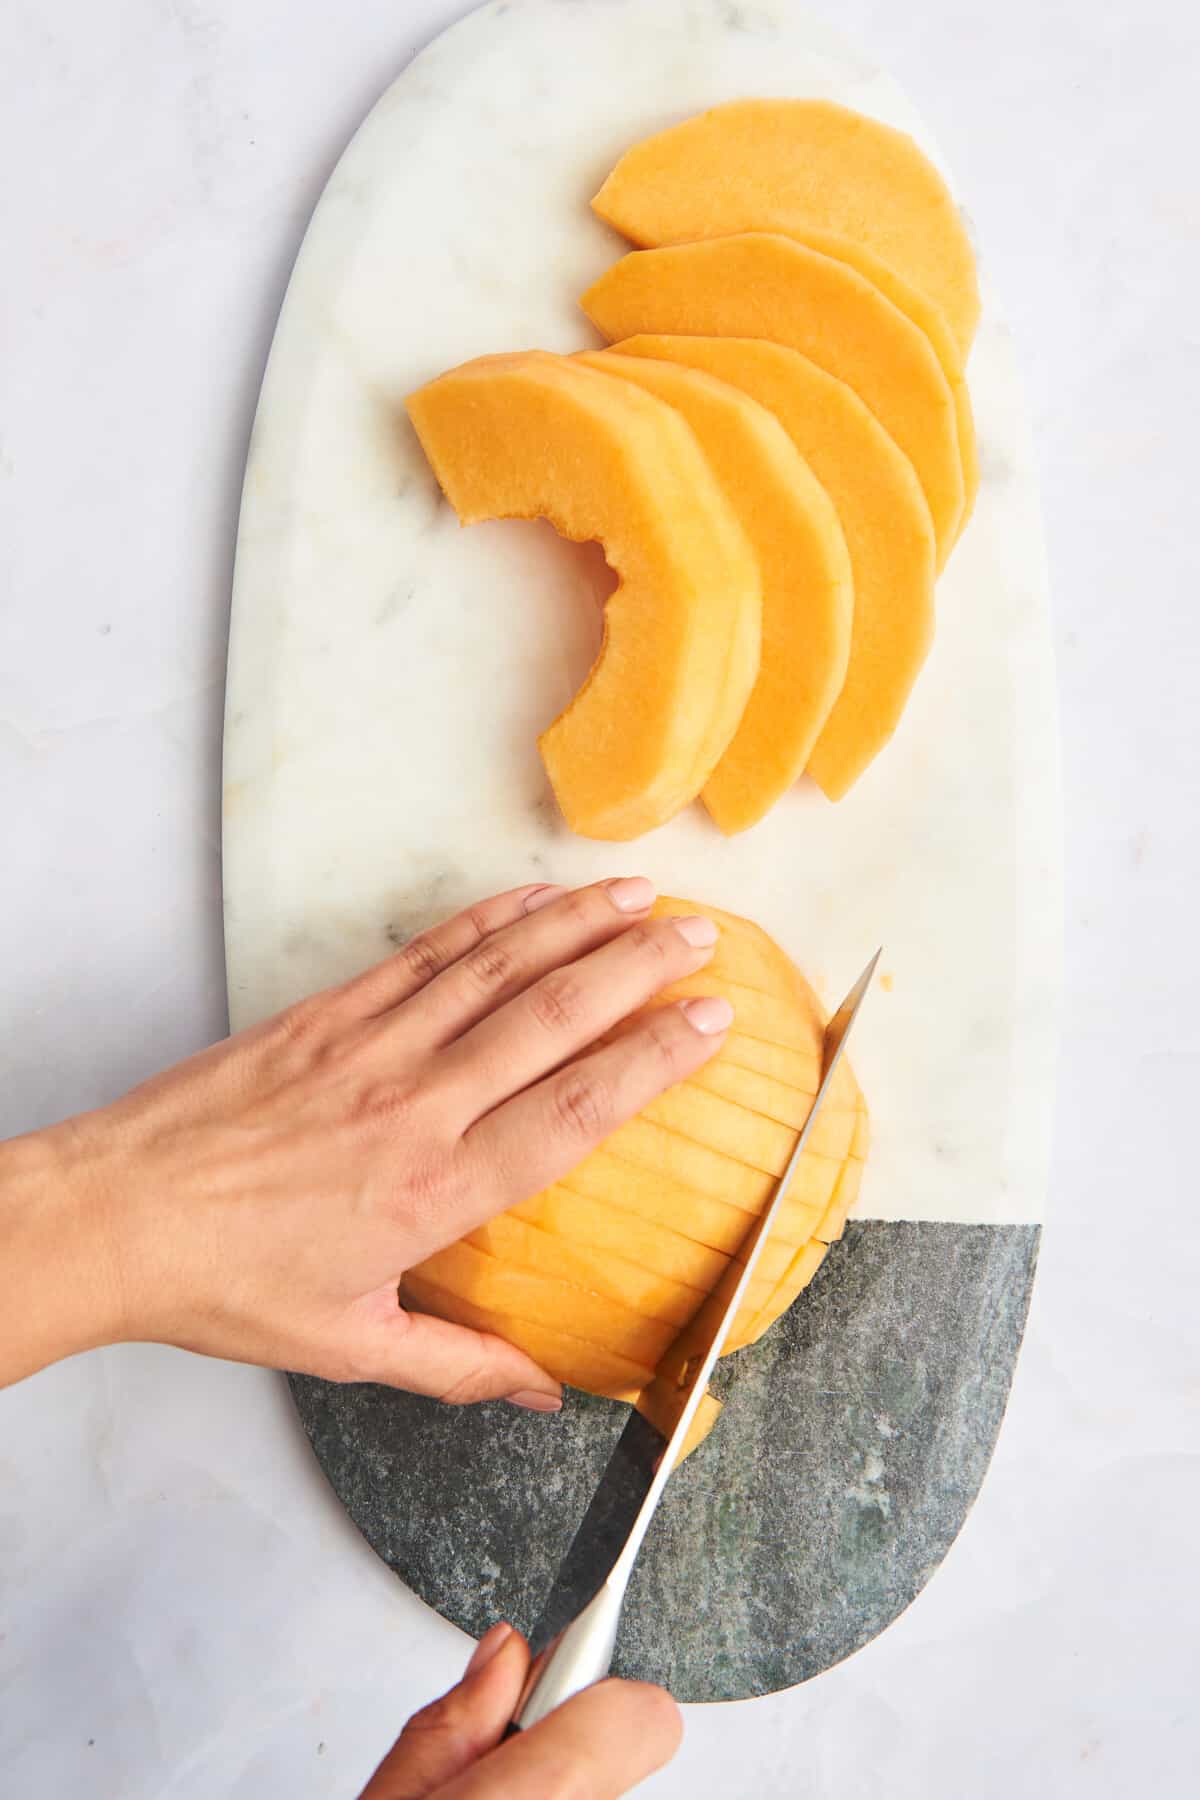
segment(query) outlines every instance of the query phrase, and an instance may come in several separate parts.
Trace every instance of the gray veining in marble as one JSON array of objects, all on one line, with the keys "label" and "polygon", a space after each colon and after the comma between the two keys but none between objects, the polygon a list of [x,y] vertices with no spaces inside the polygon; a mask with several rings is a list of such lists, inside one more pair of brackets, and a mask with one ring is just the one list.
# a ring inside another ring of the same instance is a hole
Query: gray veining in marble
[{"label": "gray veining in marble", "polygon": [[[727,1403],[717,1429],[673,1479],[634,1576],[618,1648],[617,1672],[665,1682],[681,1701],[729,1700],[776,1691],[812,1677],[868,1642],[907,1606],[940,1563],[978,1491],[997,1435],[1023,1330],[1040,1234],[1036,1225],[853,1222],[806,1294],[763,1341],[724,1363],[716,1385]],[[326,1475],[369,1542],[418,1596],[477,1637],[499,1616],[530,1629],[626,1415],[623,1406],[572,1393],[558,1418],[527,1415],[500,1402],[462,1410],[374,1386],[339,1386],[293,1376],[295,1400]]]}]

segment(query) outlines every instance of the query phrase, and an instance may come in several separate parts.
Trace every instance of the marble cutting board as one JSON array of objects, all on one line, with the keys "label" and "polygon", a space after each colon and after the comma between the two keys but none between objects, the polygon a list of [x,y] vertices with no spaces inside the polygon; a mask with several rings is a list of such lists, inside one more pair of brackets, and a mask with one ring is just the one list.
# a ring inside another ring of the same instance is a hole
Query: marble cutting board
[{"label": "marble cutting board", "polygon": [[[869,60],[783,0],[491,0],[428,47],[379,101],[342,158],[309,227],[280,317],[250,449],[237,553],[225,738],[225,897],[230,1006],[235,1029],[371,961],[470,897],[532,878],[577,882],[636,866],[662,885],[758,918],[833,1002],[880,940],[884,975],[856,1037],[855,1063],[873,1111],[874,1145],[857,1217],[808,1292],[767,1339],[722,1365],[722,1426],[673,1481],[632,1589],[617,1667],[667,1681],[681,1700],[720,1700],[771,1691],[818,1673],[881,1630],[919,1591],[962,1523],[991,1454],[1023,1328],[1046,1182],[1059,966],[1059,825],[1054,680],[1037,488],[1009,339],[989,288],[970,371],[984,473],[976,516],[940,585],[938,642],[896,740],[839,807],[804,782],[753,832],[724,841],[698,808],[627,848],[572,839],[556,815],[533,740],[579,683],[596,645],[597,559],[536,524],[457,529],[406,425],[402,396],[443,367],[488,350],[595,343],[575,298],[623,247],[586,204],[622,148],[668,121],[742,94],[822,94],[879,115],[936,149],[903,95]],[[622,1407],[573,1395],[560,1419],[525,1418],[500,1405],[460,1412],[377,1388],[338,1388],[296,1377],[295,1399],[325,1471],[368,1539],[419,1595],[476,1634],[501,1614],[529,1627],[622,1422]]]}]

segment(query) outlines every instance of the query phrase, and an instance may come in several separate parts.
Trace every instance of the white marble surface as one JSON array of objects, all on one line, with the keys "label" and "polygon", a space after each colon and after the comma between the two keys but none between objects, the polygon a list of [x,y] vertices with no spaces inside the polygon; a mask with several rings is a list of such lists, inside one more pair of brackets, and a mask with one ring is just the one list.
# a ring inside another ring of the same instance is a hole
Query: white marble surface
[{"label": "white marble surface", "polygon": [[[1195,333],[1197,19],[1181,3],[1098,9],[1073,0],[966,11],[952,0],[843,0],[837,14],[907,86],[943,143],[971,205],[1023,359],[1043,473],[1062,699],[1067,863],[1066,999],[1049,1230],[1030,1332],[992,1474],[959,1544],[910,1613],[865,1652],[803,1692],[691,1715],[682,1757],[647,1793],[932,1797],[1189,1795],[1200,1744],[1194,1694],[1199,1349],[1190,1125],[1200,1040],[1194,927],[1200,758],[1193,435],[1200,385]],[[11,7],[0,22],[3,246],[0,443],[0,790],[3,806],[0,1128],[13,1131],[96,1101],[223,1028],[216,819],[221,687],[233,526],[249,421],[283,283],[320,185],[355,124],[411,51],[461,5],[212,0],[66,0],[49,15]],[[154,1349],[126,1349],[67,1364],[0,1398],[0,1789],[132,1799],[349,1795],[403,1713],[459,1666],[463,1641],[401,1591],[356,1539],[314,1472],[274,1378]]]},{"label": "white marble surface", "polygon": [[398,934],[516,879],[590,880],[632,856],[665,888],[747,914],[776,934],[832,1005],[881,941],[885,979],[856,1038],[855,1064],[872,1108],[872,1149],[859,1210],[872,1217],[1023,1222],[1041,1217],[1046,1187],[1060,964],[1060,827],[1053,659],[1035,470],[1009,335],[986,279],[984,315],[969,363],[983,477],[974,517],[938,589],[938,637],[895,739],[840,806],[803,781],[751,831],[728,841],[696,804],[634,846],[587,842],[564,829],[534,743],[584,677],[596,647],[596,608],[577,592],[596,560],[537,524],[496,523],[464,532],[440,494],[403,409],[404,396],[448,366],[494,350],[585,347],[596,342],[577,298],[625,248],[586,205],[622,149],[665,122],[748,92],[828,96],[926,135],[896,85],[788,0],[741,9],[719,0],[515,0],[483,7],[429,46],[377,104],[331,178],[301,249],[271,353],[247,469],[235,572],[225,754],[224,876],[231,1013],[239,1026],[379,958]]}]

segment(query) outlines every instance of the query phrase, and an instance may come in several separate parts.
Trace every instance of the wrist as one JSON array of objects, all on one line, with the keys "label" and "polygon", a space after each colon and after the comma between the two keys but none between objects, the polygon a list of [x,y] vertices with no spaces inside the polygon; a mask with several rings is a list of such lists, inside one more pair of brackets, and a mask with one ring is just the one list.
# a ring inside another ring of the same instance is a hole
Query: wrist
[{"label": "wrist", "polygon": [[0,1263],[5,1271],[5,1305],[0,1311],[0,1387],[76,1352],[115,1342],[128,1335],[116,1184],[112,1181],[114,1156],[98,1123],[101,1115],[88,1115],[39,1132],[0,1143]]}]

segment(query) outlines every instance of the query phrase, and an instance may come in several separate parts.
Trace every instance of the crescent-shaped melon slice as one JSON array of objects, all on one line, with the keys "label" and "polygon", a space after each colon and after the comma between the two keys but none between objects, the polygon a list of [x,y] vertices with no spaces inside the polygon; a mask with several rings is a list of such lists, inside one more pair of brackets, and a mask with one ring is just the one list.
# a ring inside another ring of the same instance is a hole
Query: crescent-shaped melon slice
[{"label": "crescent-shaped melon slice", "polygon": [[911,465],[866,408],[848,388],[801,355],[780,345],[747,339],[646,335],[620,343],[622,354],[674,361],[701,369],[742,389],[773,410],[830,496],[843,526],[852,566],[855,600],[850,661],[844,685],[808,763],[809,772],[831,800],[841,798],[891,737],[931,644],[933,631],[935,559],[930,522]]},{"label": "crescent-shaped melon slice", "polygon": [[958,208],[942,175],[910,136],[854,110],[824,100],[752,99],[722,104],[637,143],[622,156],[592,202],[596,212],[636,245],[653,246],[752,230],[804,232],[812,227],[864,247],[939,309],[964,358],[974,336],[980,305],[974,254]]},{"label": "crescent-shaped melon slice", "polygon": [[758,822],[801,774],[843,685],[850,652],[853,606],[852,578],[846,543],[832,502],[773,414],[736,388],[680,364],[623,356],[612,350],[578,357],[589,366],[637,384],[675,408],[691,427],[756,551],[762,579],[762,650],[758,678],[733,739],[702,791],[703,802],[721,830],[730,835]]},{"label": "crescent-shaped melon slice", "polygon": [[953,393],[928,338],[871,283],[846,264],[780,234],[756,232],[630,253],[611,266],[581,298],[582,309],[610,342],[645,334],[713,335],[765,339],[797,350],[854,390],[912,463],[929,506],[941,562],[952,548],[966,501]]},{"label": "crescent-shaped melon slice", "polygon": [[631,384],[617,382],[568,358],[528,351],[480,358],[442,375],[408,398],[408,411],[443,490],[464,524],[502,517],[546,517],[567,539],[600,541],[619,581],[605,607],[603,647],[582,688],[538,742],[563,817],[575,832],[603,839],[629,839],[664,822],[699,793],[731,741],[758,673],[761,593],[757,559],[692,432],[675,409]]}]

